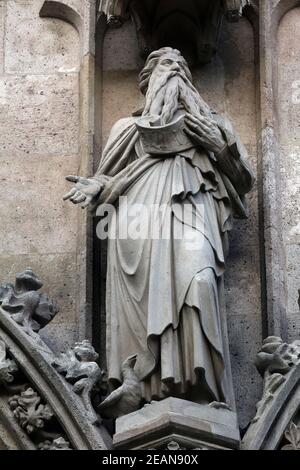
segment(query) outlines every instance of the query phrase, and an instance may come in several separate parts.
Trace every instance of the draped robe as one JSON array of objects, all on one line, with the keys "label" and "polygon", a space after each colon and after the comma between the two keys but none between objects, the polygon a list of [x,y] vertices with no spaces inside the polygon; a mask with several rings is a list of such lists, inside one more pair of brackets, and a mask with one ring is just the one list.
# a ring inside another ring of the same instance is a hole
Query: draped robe
[{"label": "draped robe", "polygon": [[[136,239],[117,237],[108,240],[108,261],[106,303],[108,377],[114,388],[122,383],[122,364],[130,355],[137,354],[135,371],[142,384],[143,396],[146,401],[172,396],[177,396],[199,402],[224,401],[234,407],[223,291],[223,278],[226,254],[228,250],[228,233],[232,227],[232,217],[247,218],[244,194],[250,190],[253,183],[253,177],[246,159],[246,152],[229,121],[215,114],[215,118],[227,143],[226,151],[217,160],[214,154],[198,146],[174,155],[151,156],[144,153],[135,124],[135,118],[122,119],[113,128],[104,152],[95,178],[101,178],[103,174],[110,178],[95,205],[110,203],[115,205],[116,210],[112,224],[118,223],[119,230],[128,223],[127,213],[118,202],[119,196],[126,196],[128,209],[135,204],[141,204],[149,208],[154,204],[162,204],[169,208],[161,219],[150,211],[150,224],[158,226],[165,237],[156,239]],[[193,223],[187,224],[183,217],[183,207],[189,207],[193,214]],[[177,238],[174,234],[184,226],[186,231],[183,239]],[[192,236],[197,249],[188,246]]]}]

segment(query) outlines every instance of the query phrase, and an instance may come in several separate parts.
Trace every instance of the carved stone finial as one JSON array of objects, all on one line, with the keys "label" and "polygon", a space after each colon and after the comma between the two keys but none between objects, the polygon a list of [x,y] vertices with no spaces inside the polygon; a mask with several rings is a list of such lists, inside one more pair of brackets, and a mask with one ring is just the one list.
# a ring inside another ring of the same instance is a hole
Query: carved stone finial
[{"label": "carved stone finial", "polygon": [[98,359],[98,355],[93,347],[88,340],[84,340],[84,341],[76,343],[74,347],[69,350],[65,353],[60,354],[52,363],[55,368],[73,387],[75,393],[81,396],[84,405],[88,414],[89,419],[94,423],[98,422],[99,418],[96,414],[92,405],[91,398],[92,392],[98,382],[99,384],[104,374],[104,373],[95,361]]},{"label": "carved stone finial", "polygon": [[16,275],[15,285],[8,283],[0,286],[0,304],[1,308],[11,314],[12,318],[19,324],[26,329],[27,333],[37,332],[49,323],[59,311],[57,306],[53,300],[49,300],[48,296],[44,293],[36,292],[44,285],[30,267],[24,270],[24,271]]}]

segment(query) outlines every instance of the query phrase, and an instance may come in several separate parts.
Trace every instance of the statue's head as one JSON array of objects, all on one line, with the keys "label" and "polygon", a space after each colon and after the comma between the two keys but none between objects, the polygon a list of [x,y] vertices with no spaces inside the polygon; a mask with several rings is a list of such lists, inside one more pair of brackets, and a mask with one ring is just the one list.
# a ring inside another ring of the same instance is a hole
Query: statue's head
[{"label": "statue's head", "polygon": [[177,49],[173,49],[169,47],[164,47],[150,54],[143,69],[140,74],[139,79],[139,84],[141,91],[146,97],[146,103],[143,115],[153,115],[160,116],[162,125],[172,121],[177,110],[181,108],[192,114],[198,114],[210,116],[210,109],[200,96],[198,92],[192,84],[192,76],[187,62],[181,53]]},{"label": "statue's head", "polygon": [[148,89],[150,79],[154,71],[159,75],[163,75],[170,72],[179,72],[183,74],[192,82],[192,76],[187,63],[181,53],[177,49],[173,49],[169,47],[165,47],[151,53],[148,58],[146,62],[145,66],[139,76],[140,81],[139,85],[142,93],[145,95]]}]

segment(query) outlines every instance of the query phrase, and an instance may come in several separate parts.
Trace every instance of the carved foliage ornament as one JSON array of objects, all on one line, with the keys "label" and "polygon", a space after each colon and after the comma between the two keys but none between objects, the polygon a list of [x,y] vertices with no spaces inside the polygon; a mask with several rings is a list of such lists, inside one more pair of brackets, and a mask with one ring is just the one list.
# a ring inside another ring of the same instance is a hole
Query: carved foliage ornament
[{"label": "carved foliage ornament", "polygon": [[284,437],[289,443],[281,448],[281,450],[300,450],[300,427],[296,425],[296,424],[292,422],[289,426],[285,433]]},{"label": "carved foliage ornament", "polygon": [[51,420],[53,417],[53,413],[48,404],[41,404],[41,399],[38,395],[32,388],[29,388],[23,392],[19,395],[16,395],[10,398],[8,403],[15,417],[19,423],[22,428],[26,430],[29,435],[34,433],[45,427],[45,422]]}]

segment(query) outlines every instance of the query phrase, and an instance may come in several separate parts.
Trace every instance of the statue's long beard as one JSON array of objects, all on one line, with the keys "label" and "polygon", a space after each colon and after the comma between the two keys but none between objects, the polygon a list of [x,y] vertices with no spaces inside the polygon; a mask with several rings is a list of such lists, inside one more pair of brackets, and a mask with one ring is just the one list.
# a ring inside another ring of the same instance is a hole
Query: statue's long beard
[{"label": "statue's long beard", "polygon": [[202,115],[210,118],[212,117],[210,109],[189,80],[184,73],[176,71],[167,72],[162,74],[154,71],[150,79],[148,90],[146,96],[146,103],[143,115],[150,116],[160,116],[161,126],[171,122],[175,114],[179,108],[183,108],[188,112],[194,115]]}]

